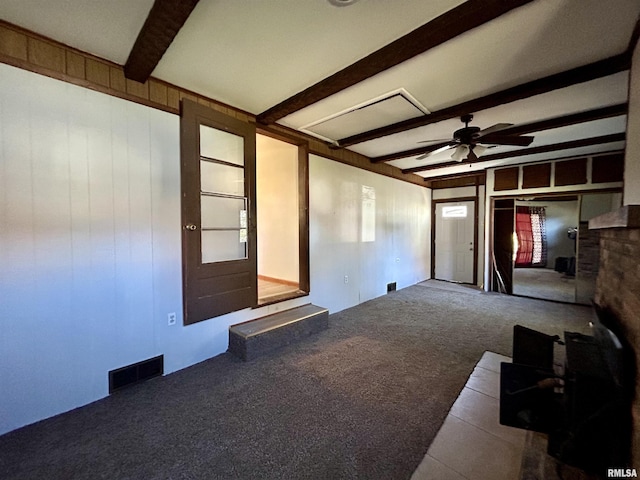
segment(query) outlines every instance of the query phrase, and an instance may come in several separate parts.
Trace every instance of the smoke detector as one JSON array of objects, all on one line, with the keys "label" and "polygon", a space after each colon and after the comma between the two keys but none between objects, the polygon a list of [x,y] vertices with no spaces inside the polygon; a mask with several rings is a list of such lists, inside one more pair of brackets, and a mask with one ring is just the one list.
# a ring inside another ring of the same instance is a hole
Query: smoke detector
[{"label": "smoke detector", "polygon": [[328,0],[328,2],[332,5],[340,7],[347,6],[351,5],[357,2],[359,0]]}]

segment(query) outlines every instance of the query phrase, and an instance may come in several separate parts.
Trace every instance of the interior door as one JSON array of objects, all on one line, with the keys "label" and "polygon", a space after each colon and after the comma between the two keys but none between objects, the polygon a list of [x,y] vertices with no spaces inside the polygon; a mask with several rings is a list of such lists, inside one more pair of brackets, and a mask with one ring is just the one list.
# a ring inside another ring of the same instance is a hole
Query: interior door
[{"label": "interior door", "polygon": [[435,213],[435,279],[465,283],[474,283],[475,246],[474,241],[475,217],[475,201],[460,201],[458,202],[444,202],[436,204]]},{"label": "interior door", "polygon": [[184,323],[190,324],[255,305],[257,300],[255,198],[255,126],[187,100],[182,101],[181,144],[183,271]]}]

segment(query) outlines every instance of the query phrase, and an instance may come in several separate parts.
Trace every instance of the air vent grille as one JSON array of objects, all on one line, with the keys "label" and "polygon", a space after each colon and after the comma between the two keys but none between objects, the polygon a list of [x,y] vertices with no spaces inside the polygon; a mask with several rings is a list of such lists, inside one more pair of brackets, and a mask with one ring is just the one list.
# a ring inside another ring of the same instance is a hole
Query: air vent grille
[{"label": "air vent grille", "polygon": [[110,371],[108,375],[109,379],[109,392],[110,394],[120,389],[163,374],[164,366],[164,359],[162,355],[156,357]]}]

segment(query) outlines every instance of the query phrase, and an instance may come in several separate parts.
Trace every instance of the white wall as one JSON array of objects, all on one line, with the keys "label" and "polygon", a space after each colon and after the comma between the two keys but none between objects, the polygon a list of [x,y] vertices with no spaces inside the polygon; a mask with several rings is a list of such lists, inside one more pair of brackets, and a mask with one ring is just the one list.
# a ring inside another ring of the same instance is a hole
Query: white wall
[{"label": "white wall", "polygon": [[629,90],[629,106],[627,120],[627,129],[626,136],[627,140],[625,152],[624,195],[623,205],[636,205],[640,204],[640,92],[640,42],[638,42],[635,47],[632,61]]},{"label": "white wall", "polygon": [[[399,289],[429,278],[430,262],[430,193],[428,189],[371,173],[317,156],[310,155],[310,246],[311,296],[313,302],[326,307],[335,312],[386,293],[387,283],[396,282]],[[366,208],[371,206],[370,199],[362,199],[362,186],[375,188],[375,241],[362,242],[362,220],[363,202]]]},{"label": "white wall", "polygon": [[295,282],[299,282],[299,221],[298,198],[298,147],[263,135],[257,135],[257,157],[256,162],[258,250],[258,274],[273,278]]},{"label": "white wall", "polygon": [[586,222],[599,215],[619,209],[621,207],[622,193],[616,192],[609,192],[605,193],[597,193],[581,195],[580,215],[580,222]]},{"label": "white wall", "polygon": [[[104,397],[108,394],[108,371],[163,353],[167,374],[227,351],[229,325],[311,301],[336,311],[383,293],[384,285],[393,278],[401,287],[426,278],[428,251],[428,190],[317,158],[313,159],[311,180],[312,296],[253,310],[247,309],[183,328],[182,324],[181,239],[179,149],[179,120],[177,116],[0,64],[0,287],[0,434]],[[326,221],[351,219],[356,207],[338,197],[345,179],[354,184],[364,183],[378,187],[380,211],[376,242],[362,247],[343,244],[344,233]],[[167,326],[167,313],[178,314],[178,325]],[[343,274],[351,275],[349,285],[340,284]],[[359,277],[364,277],[362,288],[358,288]],[[326,213],[327,200],[332,210]]]}]

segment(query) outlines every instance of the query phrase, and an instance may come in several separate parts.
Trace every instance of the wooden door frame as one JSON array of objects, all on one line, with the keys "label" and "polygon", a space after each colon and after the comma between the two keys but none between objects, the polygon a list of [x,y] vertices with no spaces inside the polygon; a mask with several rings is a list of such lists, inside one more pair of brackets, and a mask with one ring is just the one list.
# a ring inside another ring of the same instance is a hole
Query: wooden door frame
[{"label": "wooden door frame", "polygon": [[[298,210],[299,214],[298,218],[299,232],[298,256],[299,270],[299,289],[307,296],[310,292],[310,267],[309,234],[309,142],[298,137],[281,132],[266,126],[258,126],[256,129],[256,134],[264,135],[283,142],[294,145],[298,148]],[[293,294],[277,300],[282,301],[304,295],[298,294]],[[260,304],[262,306],[271,302]]]},{"label": "wooden door frame", "polygon": [[473,285],[477,285],[478,279],[478,217],[478,203],[478,189],[476,185],[476,196],[459,197],[444,199],[432,200],[432,209],[431,216],[432,220],[431,225],[431,279],[435,279],[435,256],[436,220],[436,204],[449,203],[466,202],[470,201],[474,203],[474,227],[473,239],[474,243],[473,250]]}]

